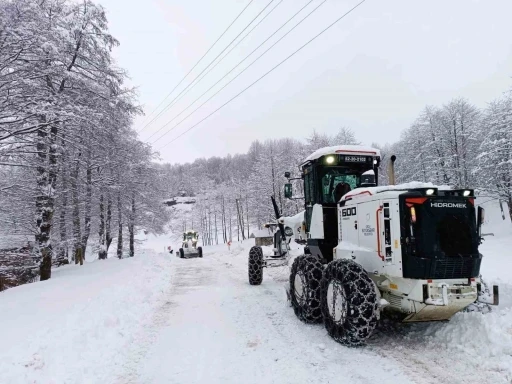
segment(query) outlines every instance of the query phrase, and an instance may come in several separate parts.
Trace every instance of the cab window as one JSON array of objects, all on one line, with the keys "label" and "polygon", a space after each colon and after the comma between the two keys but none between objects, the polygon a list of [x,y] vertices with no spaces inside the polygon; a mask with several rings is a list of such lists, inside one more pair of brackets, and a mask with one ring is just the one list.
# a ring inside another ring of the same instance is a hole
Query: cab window
[{"label": "cab window", "polygon": [[346,183],[350,187],[350,191],[356,188],[360,185],[360,175],[352,174],[348,173],[349,170],[341,168],[334,168],[333,167],[324,169],[322,173],[321,184],[322,195],[323,203],[337,203],[335,193],[336,186],[341,183]]}]

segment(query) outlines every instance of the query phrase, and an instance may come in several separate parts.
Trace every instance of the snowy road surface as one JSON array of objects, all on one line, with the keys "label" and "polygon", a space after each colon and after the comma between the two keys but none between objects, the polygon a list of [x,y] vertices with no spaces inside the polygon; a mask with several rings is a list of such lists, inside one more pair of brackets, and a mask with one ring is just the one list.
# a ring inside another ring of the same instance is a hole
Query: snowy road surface
[{"label": "snowy road surface", "polygon": [[171,259],[174,283],[169,297],[156,316],[155,328],[149,331],[155,341],[151,346],[142,341],[150,339],[144,336],[131,353],[128,373],[119,377],[117,383],[379,383],[469,383],[512,383],[512,336],[511,285],[502,285],[504,298],[503,308],[485,316],[478,313],[460,313],[448,323],[404,324],[383,325],[365,348],[353,349],[342,347],[328,337],[322,325],[305,325],[295,318],[292,310],[286,304],[284,288],[288,278],[288,267],[266,270],[263,285],[249,286],[247,280],[247,252],[250,245],[249,241],[228,252],[225,246],[207,248],[204,259]]},{"label": "snowy road surface", "polygon": [[[286,306],[285,292],[281,284],[267,279],[264,285],[256,288],[247,284],[247,272],[235,267],[223,257],[207,251],[204,259],[172,259],[174,286],[168,301],[160,309],[159,321],[154,325],[160,329],[154,344],[147,350],[144,359],[139,359],[141,348],[133,348],[134,363],[138,362],[138,371],[119,378],[118,383],[318,383],[410,383],[409,379],[395,365],[372,352],[345,348],[330,340],[322,327],[304,325],[296,319],[291,309]],[[147,348],[142,341],[142,350]],[[231,257],[241,258],[242,254]]]}]

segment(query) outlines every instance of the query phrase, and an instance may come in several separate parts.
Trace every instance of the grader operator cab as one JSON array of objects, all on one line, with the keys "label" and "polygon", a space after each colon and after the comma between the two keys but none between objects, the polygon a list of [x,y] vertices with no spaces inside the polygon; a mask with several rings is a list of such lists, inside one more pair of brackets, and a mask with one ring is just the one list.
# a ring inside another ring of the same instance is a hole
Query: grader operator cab
[{"label": "grader operator cab", "polygon": [[[384,308],[399,313],[405,322],[448,320],[456,313],[471,306],[498,304],[498,286],[490,288],[480,279],[480,265],[483,257],[478,251],[484,212],[482,208],[475,209],[475,196],[473,190],[445,190],[423,183],[394,185],[394,156],[390,157],[389,172],[390,186],[377,186],[380,155],[377,149],[349,146],[323,148],[308,157],[301,166],[301,178],[304,184],[305,209],[303,222],[307,240],[304,255],[296,257],[291,267],[288,297],[297,317],[307,323],[323,322],[329,334],[338,342],[352,346],[361,345],[373,332]],[[285,196],[291,198],[293,194],[290,183],[285,188]]]},{"label": "grader operator cab", "polygon": [[179,254],[180,258],[191,257],[198,257],[203,258],[202,247],[198,246],[199,236],[198,231],[190,230],[183,233],[182,247],[179,250]]}]

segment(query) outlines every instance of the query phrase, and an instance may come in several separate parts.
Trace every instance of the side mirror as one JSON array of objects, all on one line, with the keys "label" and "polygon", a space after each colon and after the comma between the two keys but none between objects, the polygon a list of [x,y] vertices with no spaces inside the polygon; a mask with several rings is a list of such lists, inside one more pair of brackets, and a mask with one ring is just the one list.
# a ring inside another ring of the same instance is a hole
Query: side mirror
[{"label": "side mirror", "polygon": [[291,177],[291,173],[289,172],[285,172],[284,176],[289,179]]},{"label": "side mirror", "polygon": [[292,198],[293,193],[292,190],[292,184],[290,183],[286,183],[284,186],[284,194],[285,198]]},{"label": "side mirror", "polygon": [[368,187],[376,187],[375,174],[363,174],[361,177],[361,187],[365,188]]}]

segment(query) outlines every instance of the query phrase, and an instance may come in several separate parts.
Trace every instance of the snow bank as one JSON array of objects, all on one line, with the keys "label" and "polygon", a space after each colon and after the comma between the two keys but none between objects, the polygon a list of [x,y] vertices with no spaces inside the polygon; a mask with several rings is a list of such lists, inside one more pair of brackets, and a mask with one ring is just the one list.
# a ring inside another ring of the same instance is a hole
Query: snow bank
[{"label": "snow bank", "polygon": [[145,250],[132,259],[112,259],[87,263],[83,266],[65,266],[54,270],[52,280],[22,286],[0,293],[0,311],[1,315],[0,338],[2,345],[0,352],[0,383],[99,383],[114,382],[115,375],[123,364],[123,351],[132,343],[134,334],[149,321],[150,315],[163,299],[171,279],[170,256]]}]

